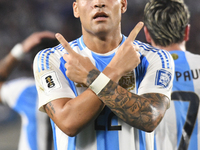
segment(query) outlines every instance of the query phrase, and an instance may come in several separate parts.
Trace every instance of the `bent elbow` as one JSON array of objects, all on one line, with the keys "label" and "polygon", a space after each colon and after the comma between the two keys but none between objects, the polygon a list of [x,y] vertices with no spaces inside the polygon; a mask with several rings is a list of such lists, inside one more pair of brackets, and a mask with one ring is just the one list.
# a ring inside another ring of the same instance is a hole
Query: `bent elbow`
[{"label": "bent elbow", "polygon": [[62,131],[67,135],[71,137],[72,137],[76,136],[79,132],[79,130],[78,129],[73,126],[75,125],[67,125],[67,127],[66,125]]},{"label": "bent elbow", "polygon": [[146,129],[145,128],[145,132],[146,132],[150,133],[154,131],[156,127],[154,126],[155,127],[150,127]]},{"label": "bent elbow", "polygon": [[155,119],[152,115],[153,118],[150,119],[144,123],[144,121],[141,125],[140,123],[141,130],[142,130],[149,133],[153,132],[159,124],[162,119],[162,115],[157,116]]},{"label": "bent elbow", "polygon": [[146,128],[146,132],[153,132],[157,127],[160,123],[162,121],[163,115],[160,115],[156,118],[152,118],[152,120],[151,125],[150,125]]},{"label": "bent elbow", "polygon": [[65,130],[67,131],[64,131],[65,134],[70,137],[73,137],[77,135],[77,132],[73,131]]},{"label": "bent elbow", "polygon": [[150,125],[141,126],[139,129],[149,133],[153,132],[157,126],[155,126],[151,124],[152,125],[148,124]]}]

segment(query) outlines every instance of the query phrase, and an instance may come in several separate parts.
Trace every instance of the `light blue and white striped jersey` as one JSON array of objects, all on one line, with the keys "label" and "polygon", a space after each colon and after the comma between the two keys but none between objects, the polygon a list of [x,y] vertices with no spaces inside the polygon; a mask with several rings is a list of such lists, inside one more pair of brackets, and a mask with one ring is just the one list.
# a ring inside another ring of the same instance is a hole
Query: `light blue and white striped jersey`
[{"label": "light blue and white striped jersey", "polygon": [[196,55],[191,53],[187,51],[170,51],[170,52],[174,59],[175,65],[175,74],[173,84],[173,90],[171,95],[171,99],[172,99],[170,108],[167,110],[165,115],[159,126],[157,127],[155,132],[156,136],[156,144],[155,149],[160,150],[200,150],[200,119],[199,108],[200,86],[200,55]]},{"label": "light blue and white striped jersey", "polygon": [[24,77],[26,78],[21,78],[12,80],[4,83],[1,89],[1,98],[3,103],[8,105],[8,106],[19,114],[21,118],[21,128],[19,140],[18,150],[47,150],[48,138],[48,123],[49,125],[48,117],[47,115],[39,111],[38,110],[38,96],[37,91],[35,86],[35,82],[34,78],[28,78]]},{"label": "light blue and white striped jersey", "polygon": [[[54,135],[54,144],[56,150],[153,150],[154,142],[154,134],[145,132],[132,127],[121,120],[114,115],[109,108],[105,107],[105,108],[98,117],[74,137],[69,137],[60,130],[52,120],[52,127]],[[119,84],[131,92],[140,94],[149,93],[161,93],[170,97],[174,72],[174,65],[173,60],[170,54],[164,50],[156,49],[149,45],[136,41],[133,43],[140,46],[141,62],[136,69],[120,79]],[[43,106],[52,100],[65,97],[70,98],[74,98],[88,88],[73,82],[65,75],[65,71],[63,55],[67,52],[60,43],[58,46],[40,51],[35,58],[34,63],[34,74],[39,97],[39,109],[44,112]],[[105,54],[99,54],[93,52],[87,48],[83,41],[83,36],[69,43],[72,49],[81,55],[88,57],[95,66],[102,72],[114,56],[119,47]],[[124,35],[120,46],[125,41],[126,37]]]}]

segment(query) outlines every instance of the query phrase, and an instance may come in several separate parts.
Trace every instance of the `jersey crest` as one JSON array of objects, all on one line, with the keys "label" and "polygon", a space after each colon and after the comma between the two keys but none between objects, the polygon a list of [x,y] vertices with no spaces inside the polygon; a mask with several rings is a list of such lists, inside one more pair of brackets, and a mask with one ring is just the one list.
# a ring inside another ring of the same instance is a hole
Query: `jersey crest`
[{"label": "jersey crest", "polygon": [[133,90],[135,87],[135,79],[134,72],[132,71],[130,72],[126,75],[121,77],[121,79],[119,81],[119,85],[128,90],[129,91]]},{"label": "jersey crest", "polygon": [[163,69],[159,70],[158,69],[156,76],[156,83],[155,84],[159,86],[161,86],[165,88],[167,88],[172,78],[172,74],[169,72],[165,70],[161,70]]}]

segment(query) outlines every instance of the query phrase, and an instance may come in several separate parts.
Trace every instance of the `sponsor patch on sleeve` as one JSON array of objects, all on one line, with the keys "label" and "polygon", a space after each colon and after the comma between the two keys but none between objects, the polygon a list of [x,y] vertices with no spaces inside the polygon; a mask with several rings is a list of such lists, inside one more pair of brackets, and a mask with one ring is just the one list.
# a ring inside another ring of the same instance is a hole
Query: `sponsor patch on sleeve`
[{"label": "sponsor patch on sleeve", "polygon": [[54,90],[57,89],[61,88],[61,85],[58,79],[58,77],[56,73],[56,72],[53,71],[53,72],[48,73],[43,75],[41,78],[42,83],[45,90],[45,93],[49,93],[50,91],[54,89]]},{"label": "sponsor patch on sleeve", "polygon": [[172,75],[169,71],[165,70],[158,70],[156,75],[156,79],[155,84],[159,86],[161,86],[165,88],[168,87],[169,84],[172,78]]}]

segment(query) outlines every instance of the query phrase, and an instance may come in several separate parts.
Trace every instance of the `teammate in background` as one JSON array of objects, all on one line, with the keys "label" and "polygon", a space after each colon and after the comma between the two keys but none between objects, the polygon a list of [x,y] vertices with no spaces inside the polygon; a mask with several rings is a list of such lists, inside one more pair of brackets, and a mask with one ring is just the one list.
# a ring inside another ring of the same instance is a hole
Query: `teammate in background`
[{"label": "teammate in background", "polygon": [[0,61],[0,102],[8,106],[15,111],[21,116],[21,129],[19,142],[18,146],[18,150],[48,150],[52,149],[51,147],[52,139],[48,143],[49,138],[48,136],[52,134],[47,130],[50,125],[49,117],[43,113],[39,112],[37,108],[38,108],[38,98],[34,80],[33,75],[32,65],[33,64],[29,63],[29,69],[32,75],[31,77],[22,77],[14,79],[7,81],[8,77],[20,61],[23,61],[24,55],[29,56],[29,61],[33,62],[33,57],[39,50],[54,46],[59,43],[55,38],[54,33],[48,31],[36,32],[31,35],[25,39],[22,43],[15,45],[11,52]]},{"label": "teammate in background", "polygon": [[135,40],[137,35],[143,26],[142,22],[138,23],[127,38],[121,32],[121,15],[126,12],[127,6],[127,0],[78,0],[73,3],[74,14],[76,18],[80,18],[83,36],[69,43],[59,34],[55,34],[61,44],[47,51],[43,50],[36,55],[34,62],[34,74],[39,97],[39,109],[46,112],[52,120],[55,146],[57,150],[122,150],[153,150],[153,131],[162,119],[169,105],[174,70],[173,61],[169,53],[163,50],[155,49],[151,46]]},{"label": "teammate in background", "polygon": [[189,39],[189,35],[190,27],[189,22],[190,14],[188,8],[184,2],[180,0],[151,0],[146,6],[144,12],[144,21],[145,25],[144,29],[147,41],[155,47],[164,49],[170,52],[173,57],[175,64],[175,75],[173,83],[171,98],[172,99],[169,110],[168,109],[161,123],[156,129],[156,150],[200,150],[200,137],[199,139],[200,133],[200,116],[199,112],[200,82],[200,55],[193,54],[186,50],[186,43]]}]

